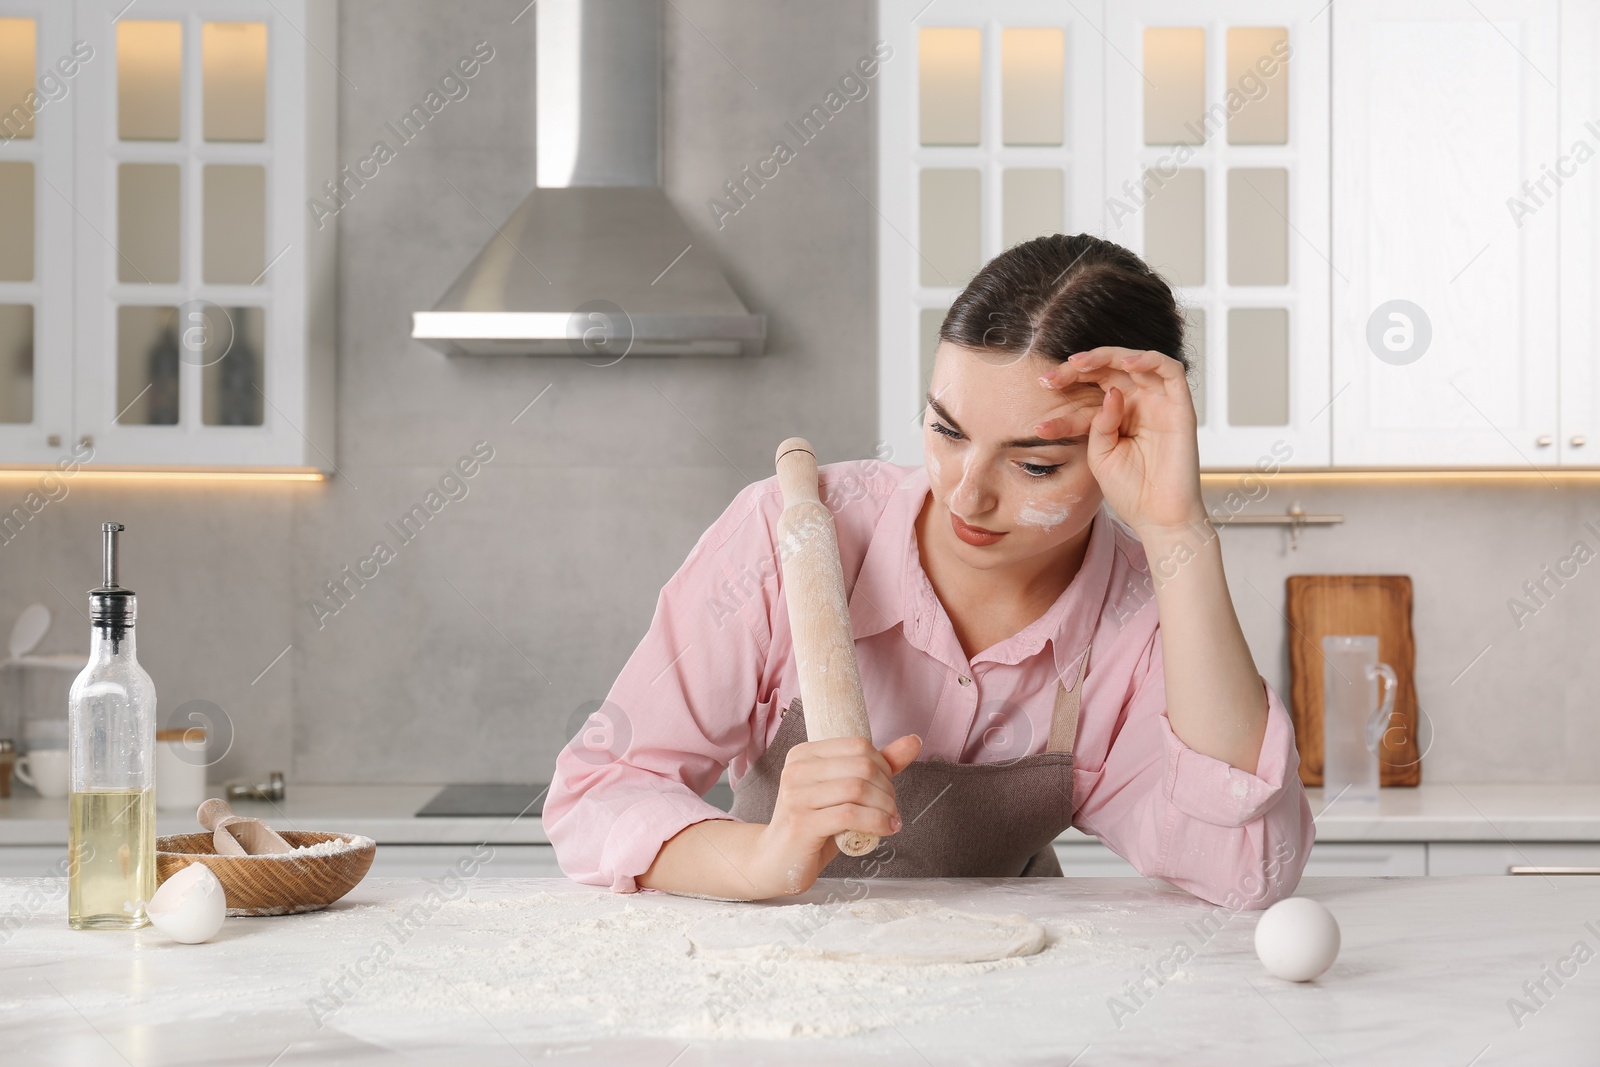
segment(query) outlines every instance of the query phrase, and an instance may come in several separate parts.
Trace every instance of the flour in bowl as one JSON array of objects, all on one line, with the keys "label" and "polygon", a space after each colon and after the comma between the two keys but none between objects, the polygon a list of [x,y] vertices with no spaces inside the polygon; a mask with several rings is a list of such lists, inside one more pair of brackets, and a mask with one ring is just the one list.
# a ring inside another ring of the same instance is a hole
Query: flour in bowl
[{"label": "flour in bowl", "polygon": [[297,858],[328,856],[365,847],[374,843],[372,839],[357,835],[346,837],[334,837],[312,845],[305,845],[294,847],[287,853],[274,853],[270,855],[291,856]]}]

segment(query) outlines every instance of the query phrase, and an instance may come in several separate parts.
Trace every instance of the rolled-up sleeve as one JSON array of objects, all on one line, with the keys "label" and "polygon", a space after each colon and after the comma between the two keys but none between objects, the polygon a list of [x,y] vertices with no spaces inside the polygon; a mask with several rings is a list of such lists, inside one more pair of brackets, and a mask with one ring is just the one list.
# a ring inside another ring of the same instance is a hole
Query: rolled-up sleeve
[{"label": "rolled-up sleeve", "polygon": [[758,482],[742,491],[702,537],[660,593],[649,629],[616,679],[605,702],[559,753],[543,813],[544,827],[563,873],[575,880],[627,893],[639,890],[635,878],[650,867],[664,842],[694,822],[734,817],[702,799],[732,759],[747,748],[770,636],[766,613],[767,593],[751,576],[763,558],[774,557],[769,524],[758,509]]},{"label": "rolled-up sleeve", "polygon": [[1298,776],[1299,758],[1290,713],[1270,685],[1261,680],[1268,718],[1255,774],[1188,747],[1176,734],[1167,715],[1163,659],[1157,627],[1136,671],[1121,728],[1083,806],[1080,828],[1095,835],[1146,875],[1162,878],[1209,902],[1237,909],[1264,908],[1293,893],[1309,857],[1315,830],[1309,802]]}]

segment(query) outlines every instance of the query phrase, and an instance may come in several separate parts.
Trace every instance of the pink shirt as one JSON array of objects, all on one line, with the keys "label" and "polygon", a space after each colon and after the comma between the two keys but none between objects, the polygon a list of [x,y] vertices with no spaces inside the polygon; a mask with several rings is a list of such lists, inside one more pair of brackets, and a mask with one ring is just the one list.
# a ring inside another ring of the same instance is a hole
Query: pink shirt
[{"label": "pink shirt", "polygon": [[[1263,679],[1269,719],[1255,774],[1191,749],[1173,733],[1167,714],[1157,611],[1143,546],[1103,505],[1095,518],[1081,571],[1040,619],[968,660],[920,563],[913,523],[930,491],[926,469],[868,460],[821,465],[820,494],[834,516],[864,694],[877,747],[912,732],[925,739],[920,757],[967,762],[1001,760],[1044,751],[1059,678],[1072,682],[1080,653],[1093,636],[1076,746],[1073,825],[1099,839],[1146,875],[1160,877],[1210,902],[1231,907],[1265,907],[1294,891],[1315,836],[1310,808],[1297,774],[1298,760],[1289,711]],[[615,681],[604,709],[614,721],[613,759],[571,743],[559,755],[542,817],[562,870],[572,879],[630,893],[666,840],[695,821],[733,817],[701,798],[726,768],[734,785],[758,760],[780,727],[779,713],[799,692],[775,534],[784,499],[775,475],[746,487],[704,533],[660,594],[650,628]]]}]

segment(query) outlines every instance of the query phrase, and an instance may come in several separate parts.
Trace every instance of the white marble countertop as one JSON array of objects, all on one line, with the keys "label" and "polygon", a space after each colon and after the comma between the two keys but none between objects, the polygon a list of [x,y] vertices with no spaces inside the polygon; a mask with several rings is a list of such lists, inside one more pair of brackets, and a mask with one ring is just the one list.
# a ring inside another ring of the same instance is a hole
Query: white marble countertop
[{"label": "white marble countertop", "polygon": [[[1297,892],[1324,902],[1342,925],[1342,952],[1334,967],[1311,983],[1288,983],[1266,974],[1253,953],[1253,932],[1260,913],[1212,906],[1168,885],[1140,879],[826,880],[784,904],[733,904],[647,892],[623,895],[558,879],[492,879],[463,874],[441,880],[370,878],[324,912],[268,918],[230,918],[210,943],[180,945],[156,931],[71,931],[66,924],[64,878],[0,879],[0,1041],[7,1067],[193,1065],[254,1067],[374,1063],[518,1065],[559,1054],[560,1062],[671,1065],[865,1062],[886,1065],[1079,1062],[1172,1064],[1580,1064],[1600,1060],[1596,960],[1573,963],[1575,945],[1600,946],[1600,886],[1579,877],[1308,878]],[[926,898],[969,911],[1027,914],[1047,926],[1051,940],[1038,955],[998,963],[891,967],[823,960],[713,961],[689,954],[684,929],[706,914],[827,902]],[[1542,980],[1549,993],[1534,1001],[1523,985]],[[1545,968],[1569,975],[1558,987]],[[1511,997],[1530,1009],[1514,1018]]]},{"label": "white marble countertop", "polygon": [[[1362,842],[1445,841],[1600,841],[1600,784],[1495,783],[1432,783],[1413,788],[1382,789],[1377,813],[1364,813],[1339,802],[1326,811],[1322,789],[1307,790],[1317,821],[1317,840]],[[413,814],[438,792],[441,785],[321,785],[289,783],[284,801],[238,801],[232,805],[236,813],[260,817],[275,827],[361,834],[386,844],[549,844],[538,817],[417,817]],[[67,799],[42,799],[19,783],[10,798],[0,799],[0,845],[65,845]],[[160,810],[157,820],[158,835],[193,832],[198,829],[191,812]],[[1074,828],[1057,839],[1062,842],[1094,840]]]}]

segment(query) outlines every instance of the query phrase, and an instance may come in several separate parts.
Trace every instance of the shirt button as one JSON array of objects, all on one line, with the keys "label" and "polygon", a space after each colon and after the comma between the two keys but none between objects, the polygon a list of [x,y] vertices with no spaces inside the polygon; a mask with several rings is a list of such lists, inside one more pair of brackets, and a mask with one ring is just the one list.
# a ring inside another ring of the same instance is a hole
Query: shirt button
[{"label": "shirt button", "polygon": [[971,678],[964,676],[959,676],[958,680],[960,685],[965,686],[971,684]]}]

